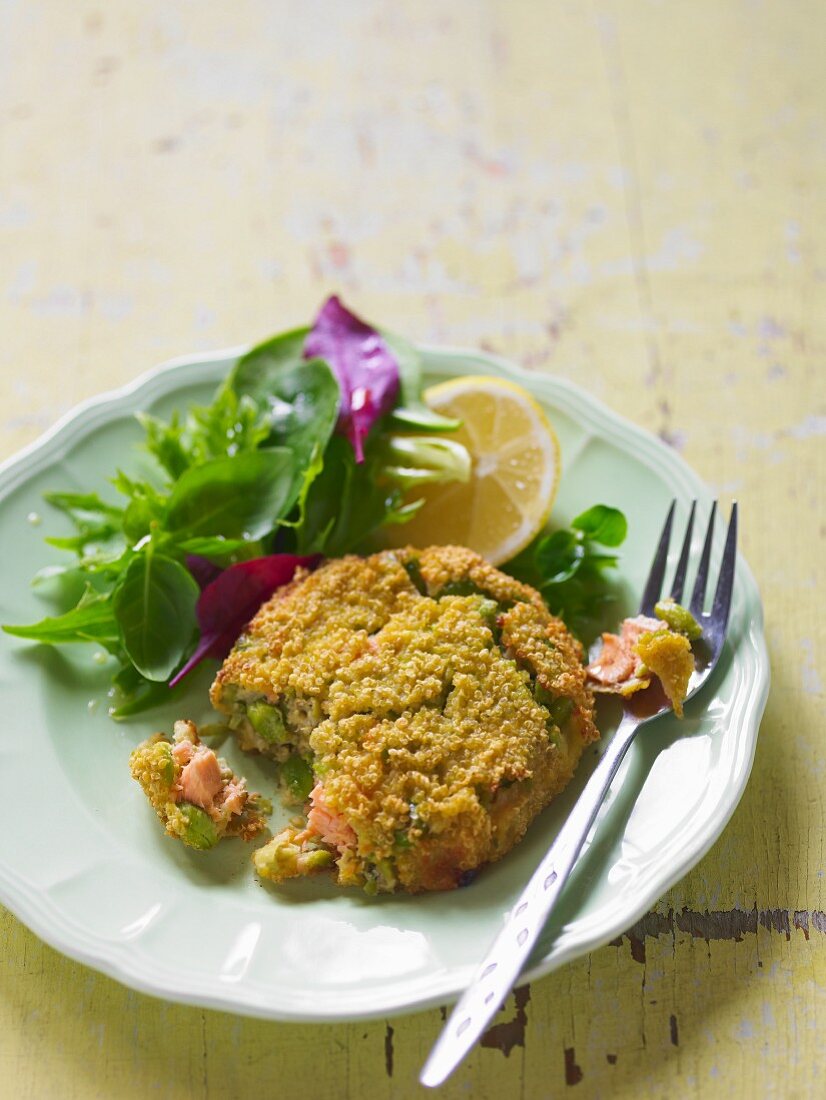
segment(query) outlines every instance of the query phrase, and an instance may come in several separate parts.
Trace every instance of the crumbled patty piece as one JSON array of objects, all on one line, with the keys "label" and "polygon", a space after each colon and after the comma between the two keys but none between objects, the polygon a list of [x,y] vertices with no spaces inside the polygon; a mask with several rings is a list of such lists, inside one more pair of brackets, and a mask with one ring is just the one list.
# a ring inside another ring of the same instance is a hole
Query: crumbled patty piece
[{"label": "crumbled patty piece", "polygon": [[504,855],[523,835],[532,819],[569,781],[586,744],[598,737],[579,644],[548,610],[537,592],[495,569],[465,547],[435,547],[424,550],[406,549],[332,561],[280,590],[262,607],[225,662],[211,689],[212,704],[228,716],[242,747],[256,749],[283,763],[302,758],[314,783],[302,818],[253,856],[259,874],[277,881],[334,863],[340,885],[360,884],[369,892],[399,888],[411,891],[449,888],[464,882],[475,869]]},{"label": "crumbled patty piece", "polygon": [[699,637],[702,632],[693,615],[671,600],[659,603],[656,609],[657,619],[642,615],[624,619],[619,634],[603,633],[601,651],[586,668],[588,680],[595,692],[619,694],[626,697],[650,687],[653,675],[658,679],[677,716],[683,717],[683,704],[695,666],[690,639]]},{"label": "crumbled patty piece", "polygon": [[130,767],[133,777],[139,782],[169,835],[196,849],[210,849],[224,836],[239,836],[247,841],[258,835],[266,826],[265,814],[272,812],[268,800],[246,791],[246,780],[235,776],[224,760],[201,742],[195,724],[184,719],[174,723],[174,737],[172,743],[159,732],[139,745],[130,756]]},{"label": "crumbled patty piece", "polygon": [[647,669],[658,677],[677,717],[683,717],[682,703],[687,694],[690,678],[696,667],[689,639],[685,636],[667,628],[642,634],[635,647],[635,651],[642,659]]},{"label": "crumbled patty piece", "polygon": [[667,628],[660,620],[640,615],[623,620],[619,635],[607,632],[601,635],[602,647],[598,656],[588,665],[586,670],[589,682],[595,692],[621,695],[627,697],[639,691],[647,689],[651,684],[651,676],[636,648],[637,643],[644,634]]}]

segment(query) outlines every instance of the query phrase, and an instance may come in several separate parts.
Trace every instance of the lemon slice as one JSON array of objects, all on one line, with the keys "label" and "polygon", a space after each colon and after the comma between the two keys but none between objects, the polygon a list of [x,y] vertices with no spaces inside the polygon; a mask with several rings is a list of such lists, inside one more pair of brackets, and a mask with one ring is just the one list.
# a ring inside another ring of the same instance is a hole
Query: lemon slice
[{"label": "lemon slice", "polygon": [[462,421],[462,426],[448,437],[464,443],[472,457],[472,473],[469,482],[427,486],[420,491],[426,502],[408,523],[387,530],[393,546],[465,545],[496,565],[509,560],[527,545],[546,524],[556,495],[560,468],[560,449],[556,435],[542,408],[527,391],[513,382],[489,376],[464,376],[436,385],[425,392],[424,401],[433,411]]}]

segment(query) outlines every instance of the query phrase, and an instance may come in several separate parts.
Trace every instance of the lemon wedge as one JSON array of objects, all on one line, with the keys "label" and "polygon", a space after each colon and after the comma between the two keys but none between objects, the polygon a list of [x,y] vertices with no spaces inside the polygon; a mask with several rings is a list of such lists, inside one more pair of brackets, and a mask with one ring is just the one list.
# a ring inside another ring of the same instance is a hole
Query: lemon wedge
[{"label": "lemon wedge", "polygon": [[426,486],[420,491],[425,503],[409,522],[386,530],[392,546],[465,545],[496,565],[504,563],[525,547],[546,524],[556,495],[560,469],[560,451],[558,439],[542,408],[526,390],[511,381],[483,375],[458,377],[428,389],[423,396],[428,408],[445,416],[460,419],[463,425],[449,437],[465,444],[472,458],[472,473],[468,482]]}]

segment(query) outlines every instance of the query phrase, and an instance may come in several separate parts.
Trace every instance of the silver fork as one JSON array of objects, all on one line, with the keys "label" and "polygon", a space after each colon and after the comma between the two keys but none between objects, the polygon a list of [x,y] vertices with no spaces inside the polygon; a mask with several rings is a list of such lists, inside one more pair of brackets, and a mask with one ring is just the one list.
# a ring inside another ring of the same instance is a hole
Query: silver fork
[{"label": "silver fork", "polygon": [[[643,715],[632,701],[626,701],[623,718],[570,815],[531,878],[445,1026],[422,1071],[420,1082],[430,1088],[441,1084],[475,1044],[517,980],[569,876],[609,788],[638,730],[672,709],[664,697],[655,701],[654,708]],[[735,568],[738,506],[733,503],[712,609],[704,612],[716,505],[712,506],[689,609],[702,628],[702,637],[694,643],[695,667],[686,699],[693,697],[709,677],[720,656],[727,631]],[[676,504],[673,500],[664,525],[641,600],[640,613],[651,616],[662,591]],[[689,559],[696,506],[693,502],[670,594],[676,602],[681,603]]]}]

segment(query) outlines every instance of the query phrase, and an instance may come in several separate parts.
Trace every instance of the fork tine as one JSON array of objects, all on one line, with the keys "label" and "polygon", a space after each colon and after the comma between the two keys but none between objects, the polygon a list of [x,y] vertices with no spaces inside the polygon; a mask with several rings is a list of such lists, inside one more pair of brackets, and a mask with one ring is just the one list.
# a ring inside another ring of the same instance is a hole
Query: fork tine
[{"label": "fork tine", "polygon": [[731,602],[736,558],[737,524],[737,502],[733,502],[732,506],[724,550],[721,562],[720,573],[711,613],[712,624],[716,633],[721,637],[725,635]]},{"label": "fork tine", "polygon": [[696,499],[692,503],[682,548],[671,591],[671,595],[675,602],[680,603],[682,598],[686,575],[696,508]]},{"label": "fork tine", "polygon": [[717,504],[714,500],[710,514],[700,562],[690,603],[690,610],[695,619],[699,618],[703,612],[705,595],[708,577],[711,547]]},{"label": "fork tine", "polygon": [[654,606],[658,600],[662,590],[662,584],[665,571],[676,503],[673,499],[669,509],[646,583],[641,602],[640,613],[649,616],[653,614]]}]

